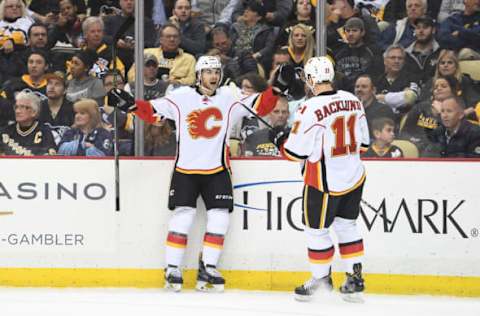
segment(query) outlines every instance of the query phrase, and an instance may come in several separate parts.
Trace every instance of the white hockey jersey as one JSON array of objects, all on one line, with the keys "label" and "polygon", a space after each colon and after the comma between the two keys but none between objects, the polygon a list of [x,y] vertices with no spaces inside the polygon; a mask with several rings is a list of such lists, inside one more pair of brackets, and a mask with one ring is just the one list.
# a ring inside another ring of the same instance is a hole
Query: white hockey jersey
[{"label": "white hockey jersey", "polygon": [[362,103],[351,93],[343,91],[324,93],[309,99],[299,106],[296,113],[290,134],[282,149],[283,155],[292,160],[305,160],[304,171],[304,180],[305,184],[332,195],[343,195],[353,190],[364,182],[365,176],[365,170],[360,158],[360,149],[367,150],[369,142],[369,135],[366,117]]},{"label": "white hockey jersey", "polygon": [[193,87],[180,87],[164,97],[150,101],[157,114],[175,121],[177,129],[177,150],[176,171],[188,174],[211,174],[219,172],[229,167],[229,152],[228,143],[231,127],[243,117],[252,115],[242,104],[250,108],[258,114],[265,115],[273,109],[277,99],[272,93],[270,88],[262,94],[255,94],[247,97],[241,94],[241,90],[236,87],[224,87],[218,88],[214,95],[209,97],[201,94]]}]

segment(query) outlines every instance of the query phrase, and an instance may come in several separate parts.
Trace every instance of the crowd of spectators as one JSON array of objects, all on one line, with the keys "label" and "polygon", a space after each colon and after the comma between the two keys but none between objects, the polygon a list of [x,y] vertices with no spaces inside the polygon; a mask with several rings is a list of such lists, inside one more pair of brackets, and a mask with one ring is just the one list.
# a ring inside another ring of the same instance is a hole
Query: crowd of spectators
[{"label": "crowd of spectators", "polygon": [[[372,141],[367,157],[409,157],[400,144],[414,146],[419,157],[480,157],[480,0],[327,0],[326,24],[327,52],[335,65],[335,88],[354,92],[364,104]],[[0,8],[0,153],[7,155],[52,155],[107,156],[113,153],[112,132],[115,113],[120,126],[120,155],[133,155],[135,116],[129,113],[113,112],[106,97],[109,90],[117,86],[135,95],[135,67],[139,67],[134,60],[135,34],[133,25],[114,43],[114,36],[125,20],[135,14],[135,0],[1,0]],[[315,6],[308,0],[145,0],[144,35],[144,99],[148,100],[163,96],[180,85],[195,85],[195,59],[205,54],[218,56],[223,61],[223,85],[237,84],[247,94],[264,91],[271,80],[273,71],[282,63],[292,63],[300,81],[305,62],[315,54]],[[279,156],[278,152],[268,139],[267,126],[253,117],[232,128],[230,153],[235,156]],[[168,120],[157,126],[145,124],[145,155],[175,156],[175,125]],[[267,118],[270,125],[290,126],[297,107],[310,95],[306,88],[296,99],[280,98],[274,110]],[[116,60],[112,55],[112,46],[117,48]]]}]

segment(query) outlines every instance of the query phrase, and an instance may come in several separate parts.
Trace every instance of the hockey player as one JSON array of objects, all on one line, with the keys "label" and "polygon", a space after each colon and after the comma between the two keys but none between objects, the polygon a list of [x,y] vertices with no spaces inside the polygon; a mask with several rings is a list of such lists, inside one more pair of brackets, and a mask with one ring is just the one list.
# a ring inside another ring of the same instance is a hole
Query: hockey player
[{"label": "hockey player", "polygon": [[360,151],[368,149],[369,139],[368,128],[363,105],[353,94],[345,91],[335,91],[332,84],[334,77],[334,67],[327,57],[312,57],[304,67],[306,83],[314,95],[297,108],[290,132],[275,127],[270,134],[273,143],[277,145],[284,156],[290,160],[303,162],[304,189],[303,194],[303,219],[307,237],[308,257],[313,277],[295,289],[295,295],[298,300],[310,300],[316,289],[324,287],[332,290],[331,264],[334,254],[334,246],[328,229],[332,227],[338,238],[340,254],[346,266],[347,278],[345,282],[340,288],[340,292],[345,294],[344,298],[357,301],[361,299],[360,294],[364,289],[362,270],[363,242],[356,226],[356,220],[359,214],[359,207],[365,176],[365,170],[360,159]]},{"label": "hockey player", "polygon": [[154,123],[160,119],[170,119],[176,122],[178,147],[176,161],[170,185],[169,208],[173,213],[168,225],[168,233],[166,243],[166,267],[165,271],[166,287],[178,291],[182,288],[183,281],[181,269],[189,232],[195,216],[197,196],[201,195],[205,203],[207,211],[207,221],[202,253],[200,258],[196,289],[204,291],[223,291],[225,280],[216,268],[223,246],[229,223],[229,214],[233,209],[232,185],[230,175],[228,140],[231,127],[237,122],[252,111],[261,116],[268,114],[274,107],[279,93],[286,91],[289,85],[293,85],[294,71],[293,67],[286,66],[277,72],[273,86],[268,88],[265,92],[241,97],[241,90],[236,87],[225,86],[219,87],[222,77],[221,63],[216,56],[202,56],[197,60],[196,69],[197,82],[196,87],[180,87],[163,97],[148,102],[140,100],[134,101],[123,91],[116,89],[110,93],[110,102],[125,110],[133,111],[146,122]]}]

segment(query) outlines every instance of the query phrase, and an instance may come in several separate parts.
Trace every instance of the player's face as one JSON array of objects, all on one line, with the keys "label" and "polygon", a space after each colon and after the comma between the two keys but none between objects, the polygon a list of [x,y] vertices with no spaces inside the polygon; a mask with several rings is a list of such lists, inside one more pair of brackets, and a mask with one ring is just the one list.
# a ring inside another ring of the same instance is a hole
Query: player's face
[{"label": "player's face", "polygon": [[64,95],[65,91],[65,87],[62,81],[61,81],[57,79],[49,79],[47,84],[46,93],[48,98],[54,100],[60,98]]},{"label": "player's face", "polygon": [[455,129],[459,125],[461,120],[464,116],[464,112],[454,99],[448,99],[443,102],[441,108],[441,119],[443,124],[446,128],[450,130]]},{"label": "player's face", "polygon": [[104,34],[104,30],[103,29],[99,23],[96,23],[91,25],[85,35],[85,40],[86,38],[87,43],[93,47],[99,47],[102,42]]},{"label": "player's face", "polygon": [[208,89],[213,91],[217,88],[220,83],[221,71],[220,69],[203,69],[201,73],[201,81],[203,86]]},{"label": "player's face", "polygon": [[442,101],[451,96],[452,96],[452,91],[450,86],[448,82],[444,78],[440,78],[435,81],[434,86],[433,94],[434,100],[437,100]]},{"label": "player's face", "polygon": [[15,110],[15,116],[16,122],[20,124],[22,126],[28,126],[32,124],[34,122],[36,113],[31,105],[31,101],[27,100],[17,100],[14,108]]},{"label": "player's face", "polygon": [[32,77],[42,77],[45,72],[47,68],[46,65],[45,59],[41,55],[33,54],[28,58],[27,66],[29,75]]},{"label": "player's face", "polygon": [[454,59],[448,56],[444,56],[438,63],[439,63],[439,73],[443,76],[454,75],[457,69],[457,67]]},{"label": "player's face", "polygon": [[393,142],[395,136],[394,131],[394,126],[389,125],[385,125],[381,132],[377,134],[377,139],[382,142],[386,144],[389,144]]},{"label": "player's face", "polygon": [[345,30],[347,42],[347,43],[351,45],[357,45],[362,41],[364,34],[364,30],[357,28],[349,28]]},{"label": "player's face", "polygon": [[87,127],[90,121],[90,116],[87,111],[82,110],[78,110],[75,114],[75,125],[80,128]]},{"label": "player's face", "polygon": [[180,21],[184,22],[188,20],[190,18],[191,14],[191,6],[189,1],[187,0],[178,0],[175,5],[174,9],[173,10],[174,15],[177,16]]},{"label": "player's face", "polygon": [[299,48],[304,48],[306,45],[306,40],[307,36],[304,30],[298,27],[294,29],[292,35],[292,42],[294,47]]}]

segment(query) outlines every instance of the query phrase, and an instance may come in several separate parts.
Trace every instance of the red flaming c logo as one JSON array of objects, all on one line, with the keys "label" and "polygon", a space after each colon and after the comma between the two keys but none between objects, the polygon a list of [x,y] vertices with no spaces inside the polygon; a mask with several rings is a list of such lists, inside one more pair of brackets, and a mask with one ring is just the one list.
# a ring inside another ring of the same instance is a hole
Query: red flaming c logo
[{"label": "red flaming c logo", "polygon": [[187,121],[189,133],[194,140],[200,137],[211,138],[217,135],[221,129],[221,125],[214,125],[207,129],[207,121],[211,119],[215,121],[222,121],[222,115],[221,111],[217,108],[208,108],[203,110],[196,110],[191,112],[187,117],[186,121]]}]

